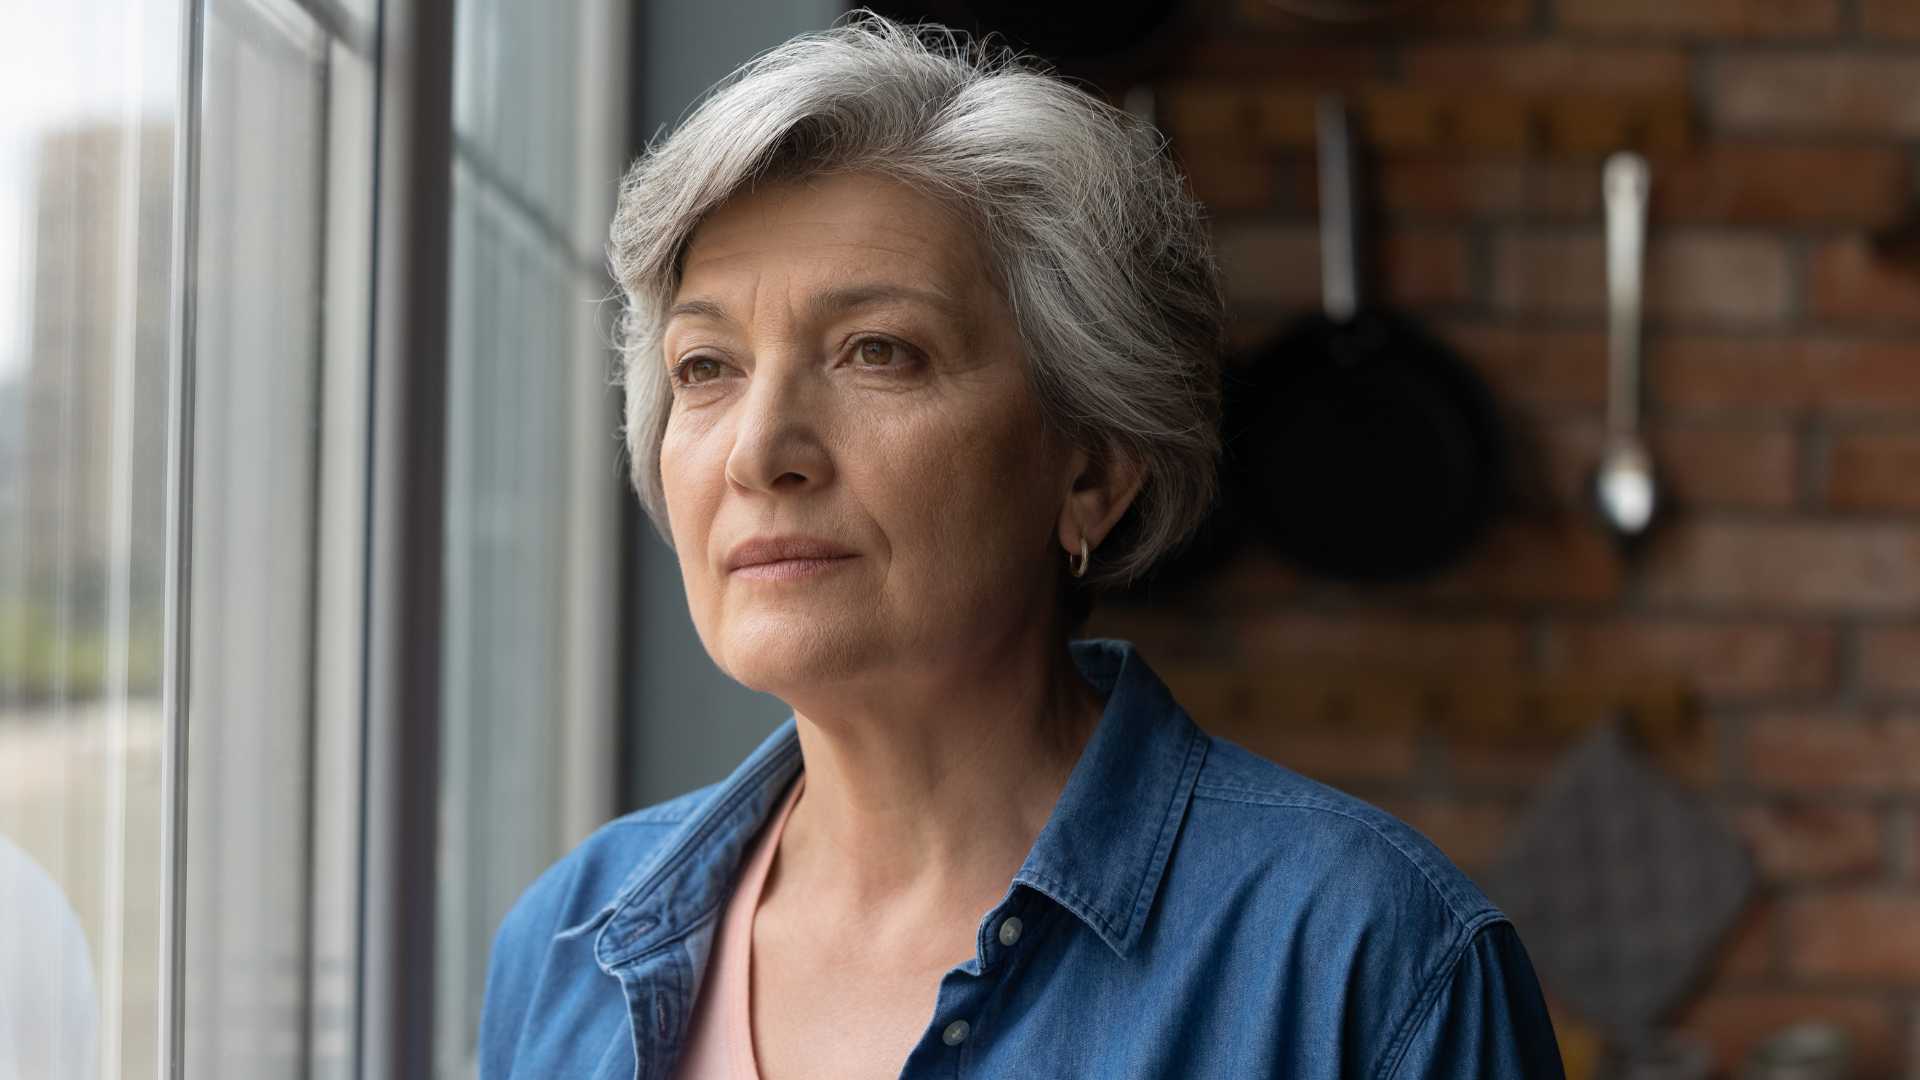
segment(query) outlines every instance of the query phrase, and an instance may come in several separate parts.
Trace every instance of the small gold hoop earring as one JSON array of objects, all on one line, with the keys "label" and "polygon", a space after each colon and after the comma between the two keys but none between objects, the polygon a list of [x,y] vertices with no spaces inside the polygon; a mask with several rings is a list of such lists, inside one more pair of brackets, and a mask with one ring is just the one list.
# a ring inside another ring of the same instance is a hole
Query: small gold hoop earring
[{"label": "small gold hoop earring", "polygon": [[1077,579],[1083,577],[1088,567],[1090,560],[1090,554],[1086,538],[1083,535],[1080,542],[1080,549],[1077,561],[1070,553],[1069,560],[1070,575]]}]

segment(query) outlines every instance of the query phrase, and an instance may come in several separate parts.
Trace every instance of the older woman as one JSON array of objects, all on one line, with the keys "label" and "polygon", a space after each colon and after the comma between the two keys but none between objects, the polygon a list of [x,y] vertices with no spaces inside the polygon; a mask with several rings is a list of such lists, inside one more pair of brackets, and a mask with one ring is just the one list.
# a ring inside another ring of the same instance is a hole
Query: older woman
[{"label": "older woman", "polygon": [[1133,578],[1193,527],[1212,495],[1221,304],[1204,225],[1151,129],[1067,84],[942,34],[864,17],[778,48],[744,67],[633,167],[621,188],[611,252],[626,298],[627,435],[637,492],[677,554],[695,627],[716,663],[738,681],[781,697],[794,711],[726,780],[611,822],[532,885],[499,929],[485,993],[482,1077],[1182,1077],[1546,1077],[1560,1074],[1554,1037],[1525,951],[1506,918],[1424,838],[1383,812],[1200,731],[1129,644],[1069,639],[1094,587]]}]

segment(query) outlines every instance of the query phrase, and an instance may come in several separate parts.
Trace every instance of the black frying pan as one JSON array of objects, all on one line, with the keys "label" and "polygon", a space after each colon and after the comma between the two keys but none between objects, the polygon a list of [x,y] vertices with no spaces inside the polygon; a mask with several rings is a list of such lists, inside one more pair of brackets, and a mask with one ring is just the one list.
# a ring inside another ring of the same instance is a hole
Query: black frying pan
[{"label": "black frying pan", "polygon": [[1252,357],[1237,387],[1229,383],[1228,458],[1235,466],[1234,499],[1282,554],[1316,575],[1356,582],[1402,581],[1429,575],[1458,559],[1495,512],[1505,473],[1505,445],[1494,400],[1475,373],[1412,320],[1382,307],[1365,305],[1360,292],[1353,153],[1344,102],[1330,97],[1320,110],[1323,311],[1304,318]]}]

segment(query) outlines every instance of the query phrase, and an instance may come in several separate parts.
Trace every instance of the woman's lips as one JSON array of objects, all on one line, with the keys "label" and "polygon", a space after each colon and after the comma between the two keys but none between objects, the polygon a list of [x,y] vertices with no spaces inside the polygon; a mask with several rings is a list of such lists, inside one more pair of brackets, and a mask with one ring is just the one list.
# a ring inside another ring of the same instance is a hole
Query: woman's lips
[{"label": "woman's lips", "polygon": [[802,579],[829,572],[852,560],[855,556],[838,556],[834,557],[794,558],[749,564],[737,568],[731,572],[733,577],[770,581],[786,581]]}]

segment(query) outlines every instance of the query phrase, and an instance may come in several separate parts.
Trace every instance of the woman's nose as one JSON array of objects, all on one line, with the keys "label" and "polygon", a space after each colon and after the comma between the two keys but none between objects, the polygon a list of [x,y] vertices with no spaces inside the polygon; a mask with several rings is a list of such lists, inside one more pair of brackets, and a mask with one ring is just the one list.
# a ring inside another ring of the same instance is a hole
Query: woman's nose
[{"label": "woman's nose", "polygon": [[727,479],[736,488],[747,491],[795,493],[823,485],[831,476],[831,457],[823,440],[820,393],[814,383],[813,363],[797,358],[764,358],[757,364],[737,408],[734,440],[726,462]]}]

